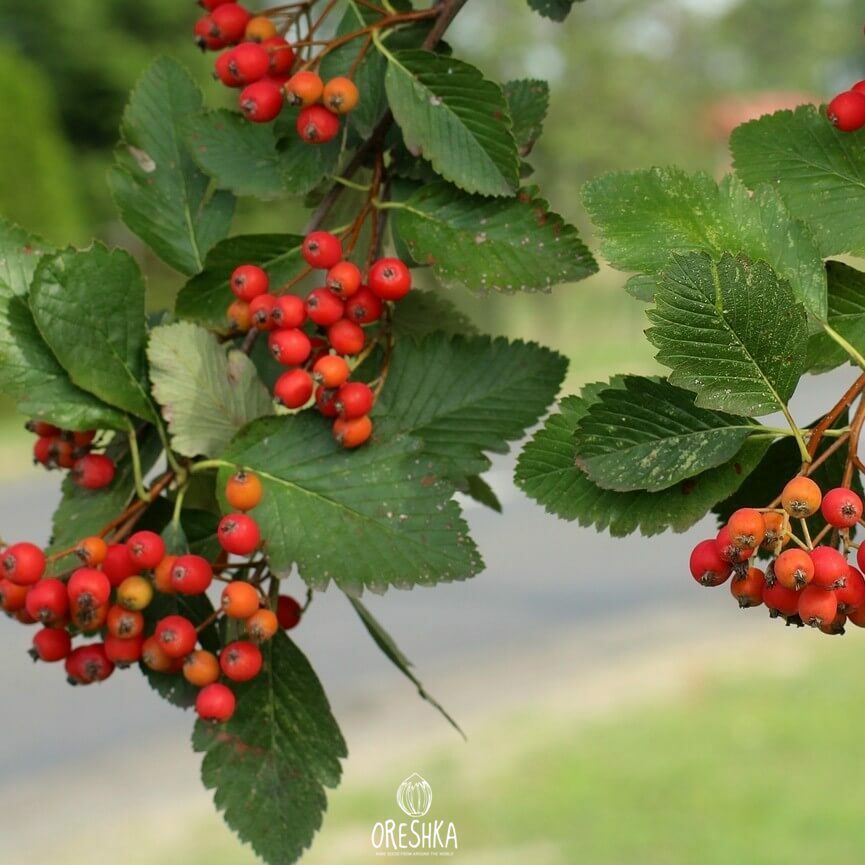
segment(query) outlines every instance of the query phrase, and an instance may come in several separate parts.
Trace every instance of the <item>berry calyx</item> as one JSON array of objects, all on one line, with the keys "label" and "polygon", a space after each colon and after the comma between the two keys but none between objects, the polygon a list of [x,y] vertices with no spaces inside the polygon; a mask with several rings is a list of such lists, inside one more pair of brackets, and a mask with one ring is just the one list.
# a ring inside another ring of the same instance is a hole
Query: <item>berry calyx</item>
[{"label": "berry calyx", "polygon": [[160,620],[157,624],[154,634],[164,654],[173,659],[182,658],[189,654],[195,647],[197,640],[196,628],[190,620],[182,616],[176,615],[170,615]]},{"label": "berry calyx", "polygon": [[862,499],[853,491],[844,487],[829,490],[823,498],[821,505],[821,513],[828,524],[836,528],[849,528],[857,524],[862,515],[863,509]]},{"label": "berry calyx", "polygon": [[223,674],[229,679],[236,682],[244,682],[249,681],[257,676],[263,667],[263,659],[260,649],[254,643],[247,641],[236,641],[227,645],[220,654],[219,661]]},{"label": "berry calyx", "polygon": [[217,531],[217,537],[220,544],[228,553],[240,556],[249,556],[257,549],[261,541],[260,532],[257,522],[251,517],[245,514],[240,513],[226,515],[220,520]]},{"label": "berry calyx", "polygon": [[247,619],[257,611],[261,604],[261,598],[256,587],[248,583],[236,581],[225,586],[221,598],[221,607],[230,618],[241,619]]},{"label": "berry calyx", "polygon": [[240,511],[249,511],[256,507],[261,501],[263,494],[261,482],[257,475],[250,472],[240,471],[231,476],[226,484],[225,495],[230,506],[234,509]]},{"label": "berry calyx", "polygon": [[103,454],[87,454],[74,462],[71,472],[71,476],[76,484],[83,489],[96,490],[109,486],[113,482],[116,471],[116,466],[111,458]]},{"label": "berry calyx", "polygon": [[199,693],[196,699],[195,708],[198,715],[202,720],[221,723],[227,721],[233,716],[236,706],[236,699],[232,691],[226,686],[217,682],[205,686]]},{"label": "berry calyx", "polygon": [[165,556],[165,543],[159,535],[150,531],[141,531],[134,534],[127,540],[126,545],[129,550],[130,557],[137,567],[144,570],[150,570],[156,567]]},{"label": "berry calyx", "polygon": [[788,482],[782,492],[782,506],[789,515],[796,518],[805,518],[814,514],[820,507],[822,499],[822,494],[818,485],[808,477],[799,476]]},{"label": "berry calyx", "polygon": [[399,259],[395,258],[384,258],[375,262],[370,269],[368,279],[368,285],[372,292],[384,301],[397,301],[404,297],[410,291],[412,284],[410,269]]},{"label": "berry calyx", "polygon": [[302,109],[298,115],[296,123],[296,129],[300,138],[307,143],[317,145],[324,144],[332,140],[339,134],[340,128],[339,117],[321,105],[311,105]]},{"label": "berry calyx", "polygon": [[308,234],[302,243],[302,254],[306,262],[314,269],[329,270],[338,264],[343,259],[343,248],[341,240],[331,233],[324,231],[319,231]]},{"label": "berry calyx", "polygon": [[306,405],[312,397],[314,389],[313,377],[303,369],[295,369],[283,374],[276,382],[274,386],[274,396],[279,403],[289,409],[297,409]]}]

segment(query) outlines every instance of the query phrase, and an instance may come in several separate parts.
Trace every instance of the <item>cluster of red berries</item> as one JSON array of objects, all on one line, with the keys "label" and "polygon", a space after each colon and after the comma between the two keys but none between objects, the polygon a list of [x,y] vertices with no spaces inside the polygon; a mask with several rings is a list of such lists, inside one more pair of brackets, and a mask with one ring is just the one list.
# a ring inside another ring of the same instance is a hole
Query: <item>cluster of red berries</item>
[{"label": "cluster of red berries", "polygon": [[[290,368],[275,383],[274,396],[281,405],[293,410],[304,408],[312,401],[324,416],[334,418],[333,435],[346,448],[358,447],[370,438],[373,426],[368,415],[374,404],[374,392],[366,383],[349,380],[352,370],[347,358],[361,354],[367,342],[364,326],[374,324],[382,315],[385,303],[398,301],[411,290],[411,272],[404,262],[395,258],[382,258],[371,264],[365,281],[360,267],[344,258],[341,240],[329,232],[318,231],[310,234],[303,240],[302,253],[310,268],[326,271],[325,285],[315,289],[304,299],[294,294],[271,295],[269,277],[263,269],[253,264],[240,265],[231,276],[231,288],[237,299],[230,306],[227,314],[233,329],[243,332],[251,328],[269,332],[269,347],[275,361]],[[317,327],[319,335],[308,333],[307,327]]]},{"label": "cluster of red berries", "polygon": [[300,108],[296,122],[297,135],[309,144],[323,144],[337,136],[340,130],[340,116],[352,112],[359,100],[358,88],[350,78],[339,76],[325,83],[316,72],[304,69],[292,74],[296,59],[293,46],[281,35],[271,17],[254,16],[240,4],[218,0],[205,0],[202,4],[210,12],[196,23],[194,31],[198,45],[204,50],[220,50],[232,45],[217,58],[213,76],[227,87],[240,89],[239,106],[246,118],[255,123],[267,123],[277,119],[285,104]]},{"label": "cluster of red berries", "polygon": [[[199,689],[195,709],[204,720],[226,721],[235,709],[235,694],[222,680],[245,683],[259,674],[263,661],[259,645],[273,636],[279,628],[293,628],[300,620],[302,608],[291,596],[280,596],[275,609],[271,609],[258,583],[214,575],[214,565],[199,555],[168,556],[163,538],[151,531],[138,531],[122,543],[108,543],[98,535],[84,539],[73,550],[83,565],[60,577],[46,577],[47,556],[36,544],[17,542],[0,551],[0,606],[22,623],[43,625],[33,638],[32,658],[46,662],[64,662],[69,683],[82,686],[107,679],[115,670],[139,663],[156,672],[181,675]],[[214,619],[224,615],[237,622],[245,636],[224,645],[218,655],[197,646],[199,633],[209,622],[197,624],[178,614],[159,619],[150,633],[144,613],[157,592],[193,596],[206,593],[215,578],[226,581]],[[227,482],[226,499],[237,512],[222,517],[216,534],[224,552],[216,570],[244,569],[227,564],[229,555],[251,557],[259,550],[261,540],[258,523],[246,512],[257,506],[263,496],[260,478],[248,472],[238,472]],[[100,641],[73,647],[73,637],[101,637]]]},{"label": "cluster of red berries", "polygon": [[[857,549],[857,568],[848,563],[846,555],[833,546],[812,544],[805,520],[820,510],[827,526],[815,540],[830,532],[838,533],[845,551],[856,547],[850,543],[849,532],[862,519],[863,503],[859,495],[845,487],[834,488],[823,496],[819,486],[811,478],[800,476],[790,481],[782,491],[780,509],[743,508],[734,512],[716,537],[697,544],[690,557],[690,570],[695,580],[703,586],[719,586],[732,576],[731,593],[743,608],[765,605],[773,616],[781,616],[790,624],[808,624],[828,634],[843,634],[846,621],[865,628],[865,545]],[[764,571],[752,564],[759,547],[773,559]],[[798,538],[792,528],[791,519],[801,520],[805,540]],[[797,545],[784,549],[792,541]]]},{"label": "cluster of red berries", "polygon": [[116,468],[113,460],[105,454],[91,452],[98,432],[94,430],[80,432],[63,430],[53,425],[40,421],[29,421],[26,426],[28,430],[38,436],[33,448],[34,462],[48,469],[68,469],[72,478],[81,488],[94,490],[103,488],[111,484],[115,476]]}]

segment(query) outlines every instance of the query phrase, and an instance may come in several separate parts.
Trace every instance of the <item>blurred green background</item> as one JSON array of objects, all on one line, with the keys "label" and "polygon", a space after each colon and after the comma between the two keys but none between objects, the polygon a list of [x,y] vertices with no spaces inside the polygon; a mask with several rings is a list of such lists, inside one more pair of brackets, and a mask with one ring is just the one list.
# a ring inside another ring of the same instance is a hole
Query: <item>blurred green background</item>
[{"label": "blurred green background", "polygon": [[[840,652],[835,643],[791,662],[764,665],[755,645],[736,661],[743,674],[707,672],[692,658],[699,687],[675,691],[649,706],[611,703],[614,721],[587,721],[529,706],[520,716],[490,719],[486,741],[502,745],[492,763],[487,749],[468,746],[456,757],[418,743],[413,767],[444,779],[470,849],[459,857],[471,863],[725,863],[862,862],[855,841],[865,790],[856,773],[860,746],[854,726],[864,699],[844,688],[856,676],[862,653]],[[862,4],[849,0],[585,0],[562,26],[537,17],[522,0],[471,0],[449,37],[456,50],[497,79],[537,77],[550,79],[553,98],[544,136],[533,154],[538,183],[555,208],[592,239],[578,196],[583,181],[604,171],[672,164],[719,174],[727,168],[726,136],[733,125],[755,115],[804,100],[821,101],[865,75]],[[0,213],[57,244],[86,244],[92,236],[132,248],[148,272],[155,304],[168,302],[180,280],[145,252],[118,220],[104,181],[128,89],[155,52],[172,54],[193,69],[213,104],[225,99],[208,77],[212,57],[196,53],[189,38],[196,7],[176,0],[71,0],[63,3],[4,0],[0,6],[0,128]],[[541,296],[473,298],[465,294],[452,295],[486,330],[540,340],[572,358],[570,385],[623,371],[652,369],[651,350],[642,338],[644,308],[621,292],[622,276],[604,268],[594,279]],[[373,768],[336,795],[324,839],[310,862],[369,862],[355,842],[392,794]],[[252,861],[209,816],[172,833],[170,847],[128,850],[125,861],[233,865]],[[285,230],[303,221],[295,203],[242,204],[234,231]],[[0,451],[0,463],[21,463],[25,445],[8,435]],[[761,787],[761,778],[783,776],[789,766],[790,786],[781,793]],[[0,413],[4,430],[14,422],[8,407]]]}]

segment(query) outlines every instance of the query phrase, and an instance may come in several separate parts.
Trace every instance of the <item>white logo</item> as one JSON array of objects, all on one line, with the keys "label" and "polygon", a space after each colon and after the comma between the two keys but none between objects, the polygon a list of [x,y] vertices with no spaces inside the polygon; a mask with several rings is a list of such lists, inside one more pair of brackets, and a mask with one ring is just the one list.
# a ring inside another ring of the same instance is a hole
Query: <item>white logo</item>
[{"label": "white logo", "polygon": [[375,823],[371,833],[371,842],[377,856],[452,857],[458,849],[458,840],[456,827],[452,821],[432,818],[425,820],[431,808],[433,796],[430,784],[419,774],[413,773],[400,784],[396,792],[396,802],[404,814],[409,818],[409,822],[398,822],[391,818]]},{"label": "white logo", "polygon": [[432,802],[432,790],[427,781],[417,773],[413,773],[401,783],[396,793],[396,801],[400,808],[407,816],[415,818],[423,817],[429,812]]}]

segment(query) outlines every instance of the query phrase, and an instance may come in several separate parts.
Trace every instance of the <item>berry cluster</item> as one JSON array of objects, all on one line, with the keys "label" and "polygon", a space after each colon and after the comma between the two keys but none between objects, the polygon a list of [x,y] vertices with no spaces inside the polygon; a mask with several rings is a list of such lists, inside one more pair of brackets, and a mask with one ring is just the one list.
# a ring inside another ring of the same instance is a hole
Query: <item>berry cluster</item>
[{"label": "berry cluster", "polygon": [[110,485],[114,479],[116,468],[112,459],[104,454],[92,452],[97,434],[95,430],[79,432],[63,430],[53,425],[39,421],[29,421],[26,426],[28,430],[38,436],[33,448],[34,462],[48,469],[68,469],[75,483],[85,489],[96,490]]},{"label": "berry cluster", "polygon": [[296,122],[297,135],[309,144],[323,144],[336,137],[340,130],[340,116],[352,112],[359,100],[359,91],[351,78],[339,76],[325,83],[317,73],[306,68],[292,73],[297,58],[293,47],[279,31],[273,20],[266,16],[254,16],[239,3],[206,0],[203,4],[210,12],[196,23],[194,30],[198,45],[204,50],[218,50],[232,46],[219,55],[215,63],[214,77],[228,87],[240,89],[239,106],[245,117],[254,123],[267,123],[276,119],[286,104],[300,108]]},{"label": "berry cluster", "polygon": [[[846,487],[832,489],[823,496],[819,486],[810,477],[798,476],[786,485],[781,495],[779,509],[742,508],[734,512],[715,538],[699,542],[690,555],[690,571],[695,580],[703,586],[719,586],[732,576],[731,593],[743,608],[765,604],[771,615],[783,617],[788,624],[811,625],[828,634],[843,634],[846,621],[865,628],[865,545],[857,549],[857,568],[847,562],[846,551],[857,548],[850,540],[850,530],[862,519],[863,503],[858,494]],[[805,520],[820,511],[827,525],[812,542]],[[755,566],[753,560],[760,550],[772,558],[765,571]],[[835,546],[818,544],[830,532],[842,542],[844,553]],[[804,539],[800,539],[793,531],[791,520],[800,521]]]},{"label": "berry cluster", "polygon": [[[151,531],[138,531],[121,543],[108,543],[100,536],[87,537],[73,548],[82,566],[58,577],[45,576],[49,560],[42,549],[28,542],[15,543],[0,551],[0,607],[23,623],[43,625],[33,638],[32,658],[46,662],[64,662],[69,683],[82,686],[107,679],[115,670],[139,663],[158,673],[180,674],[199,690],[196,702],[197,713],[206,720],[226,721],[235,709],[235,697],[227,682],[247,682],[259,674],[263,661],[259,645],[272,637],[280,627],[290,629],[299,623],[303,608],[291,597],[281,595],[273,606],[261,588],[262,562],[229,563],[228,556],[254,557],[261,546],[259,526],[247,512],[260,504],[263,488],[257,475],[239,471],[226,483],[226,499],[236,511],[221,518],[216,535],[224,552],[216,564],[198,555],[168,556],[163,538]],[[147,617],[146,612],[157,594],[195,596],[207,593],[215,579],[224,582],[220,605],[211,618],[196,625],[184,616]],[[198,646],[199,633],[222,615],[235,622],[232,638],[215,654]],[[74,637],[97,637],[101,640],[73,646]],[[53,560],[72,551],[54,555]]]},{"label": "berry cluster", "polygon": [[364,327],[379,322],[387,303],[402,299],[411,290],[411,272],[399,258],[382,258],[372,263],[365,281],[361,269],[343,256],[342,242],[333,234],[319,230],[305,237],[302,253],[310,269],[326,270],[325,285],[315,289],[304,299],[294,294],[271,294],[268,274],[253,263],[241,265],[231,275],[231,288],[236,298],[226,313],[233,329],[240,332],[253,328],[268,332],[269,349],[277,362],[290,368],[274,384],[274,397],[282,405],[295,411],[313,403],[324,416],[334,418],[333,435],[346,448],[358,447],[369,439],[373,426],[368,415],[374,404],[374,392],[366,383],[350,380],[353,367],[347,359],[361,354],[368,343]]}]

